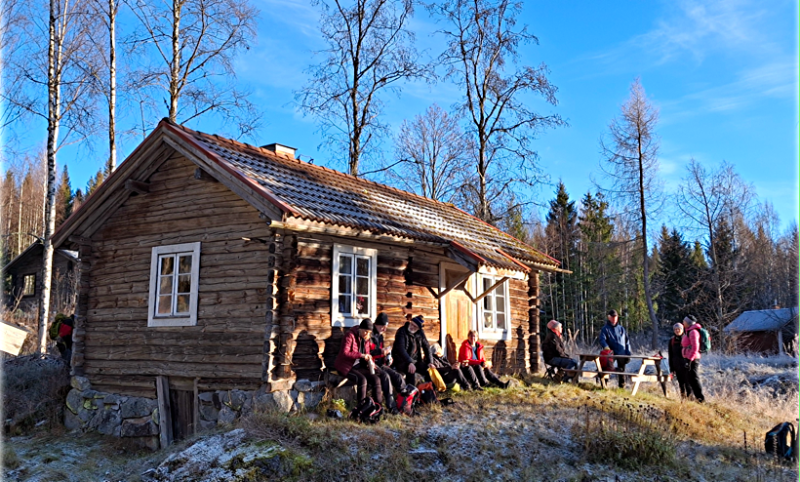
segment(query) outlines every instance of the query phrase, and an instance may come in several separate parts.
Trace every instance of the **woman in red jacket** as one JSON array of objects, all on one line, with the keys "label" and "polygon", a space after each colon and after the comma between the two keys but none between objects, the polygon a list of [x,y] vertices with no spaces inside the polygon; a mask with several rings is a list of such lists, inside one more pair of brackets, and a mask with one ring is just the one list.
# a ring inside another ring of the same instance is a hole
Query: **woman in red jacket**
[{"label": "woman in red jacket", "polygon": [[[507,388],[510,382],[503,382],[486,366],[486,362],[483,351],[483,345],[478,341],[477,330],[470,330],[468,334],[468,339],[463,342],[459,351],[459,361],[462,366],[462,370],[466,371],[471,370],[479,382],[481,386],[487,386],[491,383],[500,388]],[[470,373],[464,373],[468,380],[471,378]]]},{"label": "woman in red jacket", "polygon": [[360,324],[347,331],[341,344],[339,353],[334,364],[336,370],[355,384],[357,388],[357,397],[359,403],[367,397],[367,387],[372,386],[373,397],[376,403],[383,404],[384,400],[381,379],[385,375],[379,367],[375,366],[371,355],[372,345],[370,338],[373,330],[373,322],[369,319],[364,319]]}]

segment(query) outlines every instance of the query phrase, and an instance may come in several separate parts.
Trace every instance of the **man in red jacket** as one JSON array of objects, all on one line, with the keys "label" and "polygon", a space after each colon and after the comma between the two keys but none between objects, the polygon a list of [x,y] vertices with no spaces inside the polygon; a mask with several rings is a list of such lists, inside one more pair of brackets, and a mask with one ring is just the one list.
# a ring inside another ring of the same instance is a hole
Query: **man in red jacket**
[{"label": "man in red jacket", "polygon": [[[510,382],[502,382],[497,375],[493,373],[487,365],[483,351],[483,345],[478,341],[477,330],[470,330],[468,334],[468,339],[463,342],[459,351],[459,360],[464,370],[471,369],[474,373],[481,386],[487,386],[491,383],[501,388],[508,388]],[[467,379],[471,378],[467,375]]]},{"label": "man in red jacket", "polygon": [[357,388],[357,397],[359,403],[367,397],[367,388],[371,385],[374,401],[379,404],[383,404],[384,400],[381,379],[385,374],[375,365],[371,354],[372,346],[370,339],[373,329],[373,322],[369,319],[364,319],[360,324],[347,331],[341,344],[339,353],[334,364],[337,371],[354,383]]}]

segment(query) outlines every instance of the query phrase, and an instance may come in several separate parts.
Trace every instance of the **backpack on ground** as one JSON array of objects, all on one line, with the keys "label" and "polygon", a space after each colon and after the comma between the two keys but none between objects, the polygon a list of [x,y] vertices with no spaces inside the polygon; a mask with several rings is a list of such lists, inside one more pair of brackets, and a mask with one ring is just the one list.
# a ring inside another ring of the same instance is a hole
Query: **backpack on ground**
[{"label": "backpack on ground", "polygon": [[797,459],[797,442],[795,428],[791,422],[785,422],[776,426],[765,435],[765,449],[767,453],[777,458],[788,459]]},{"label": "backpack on ground", "polygon": [[698,329],[700,336],[700,345],[699,350],[701,354],[708,353],[711,349],[711,341],[709,332],[704,328],[700,327]]},{"label": "backpack on ground", "polygon": [[418,389],[412,385],[406,385],[396,396],[396,403],[399,413],[411,416],[415,414],[415,408],[420,400],[420,394]]},{"label": "backpack on ground", "polygon": [[420,394],[420,399],[423,404],[434,404],[439,402],[436,390],[432,382],[421,383],[417,388]]},{"label": "backpack on ground", "polygon": [[350,418],[365,424],[373,424],[379,422],[383,411],[381,406],[374,401],[371,397],[367,397],[361,401],[357,407],[350,413]]},{"label": "backpack on ground", "polygon": [[429,377],[434,386],[438,392],[442,392],[446,390],[447,386],[437,368],[432,366],[428,368]]}]

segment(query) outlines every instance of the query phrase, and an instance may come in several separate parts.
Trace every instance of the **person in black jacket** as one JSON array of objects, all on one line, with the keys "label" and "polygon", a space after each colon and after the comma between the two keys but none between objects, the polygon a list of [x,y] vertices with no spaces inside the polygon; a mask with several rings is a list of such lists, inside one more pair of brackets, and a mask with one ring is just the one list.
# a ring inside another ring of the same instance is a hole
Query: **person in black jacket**
[{"label": "person in black jacket", "polygon": [[373,346],[371,354],[375,363],[383,371],[386,376],[382,378],[383,392],[389,397],[393,387],[394,393],[398,393],[404,388],[405,384],[403,376],[389,366],[394,362],[391,355],[392,348],[384,345],[384,336],[388,323],[388,316],[384,313],[379,313],[373,324],[373,331],[371,337],[371,342]]},{"label": "person in black jacket", "polygon": [[418,315],[413,318],[397,331],[395,337],[392,352],[396,369],[405,375],[407,383],[417,386],[416,374],[424,379],[431,357],[429,345],[424,333],[423,328],[424,320],[422,316]]},{"label": "person in black jacket", "polygon": [[684,332],[684,328],[682,323],[676,323],[673,327],[674,336],[670,339],[668,347],[668,359],[670,371],[677,380],[681,397],[685,398],[692,395],[693,392],[688,380],[688,375],[682,353],[682,347],[681,343]]},{"label": "person in black jacket", "polygon": [[[567,369],[575,369],[577,366],[577,362],[569,356],[564,347],[562,335],[562,325],[554,319],[547,323],[548,332],[542,345],[542,352],[545,363],[551,366]],[[568,381],[570,377],[566,377],[564,381]]]},{"label": "person in black jacket", "polygon": [[456,381],[463,390],[483,390],[473,370],[469,366],[466,370],[462,371],[459,363],[450,364],[448,360],[443,357],[443,350],[439,344],[435,343],[431,348],[432,356],[430,366],[436,368],[442,377],[443,381],[448,385]]}]

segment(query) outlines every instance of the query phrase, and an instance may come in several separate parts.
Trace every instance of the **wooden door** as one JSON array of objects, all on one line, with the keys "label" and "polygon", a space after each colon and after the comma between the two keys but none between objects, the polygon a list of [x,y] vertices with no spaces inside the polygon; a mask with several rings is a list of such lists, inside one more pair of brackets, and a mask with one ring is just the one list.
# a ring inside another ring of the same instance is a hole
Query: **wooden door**
[{"label": "wooden door", "polygon": [[[446,351],[448,360],[452,363],[457,362],[458,349],[463,341],[467,338],[468,331],[473,327],[474,310],[472,301],[467,296],[462,289],[454,289],[445,295],[445,311],[446,325],[445,329]],[[449,286],[463,276],[467,272],[459,270],[451,270],[447,269],[445,273],[446,286]]]}]

